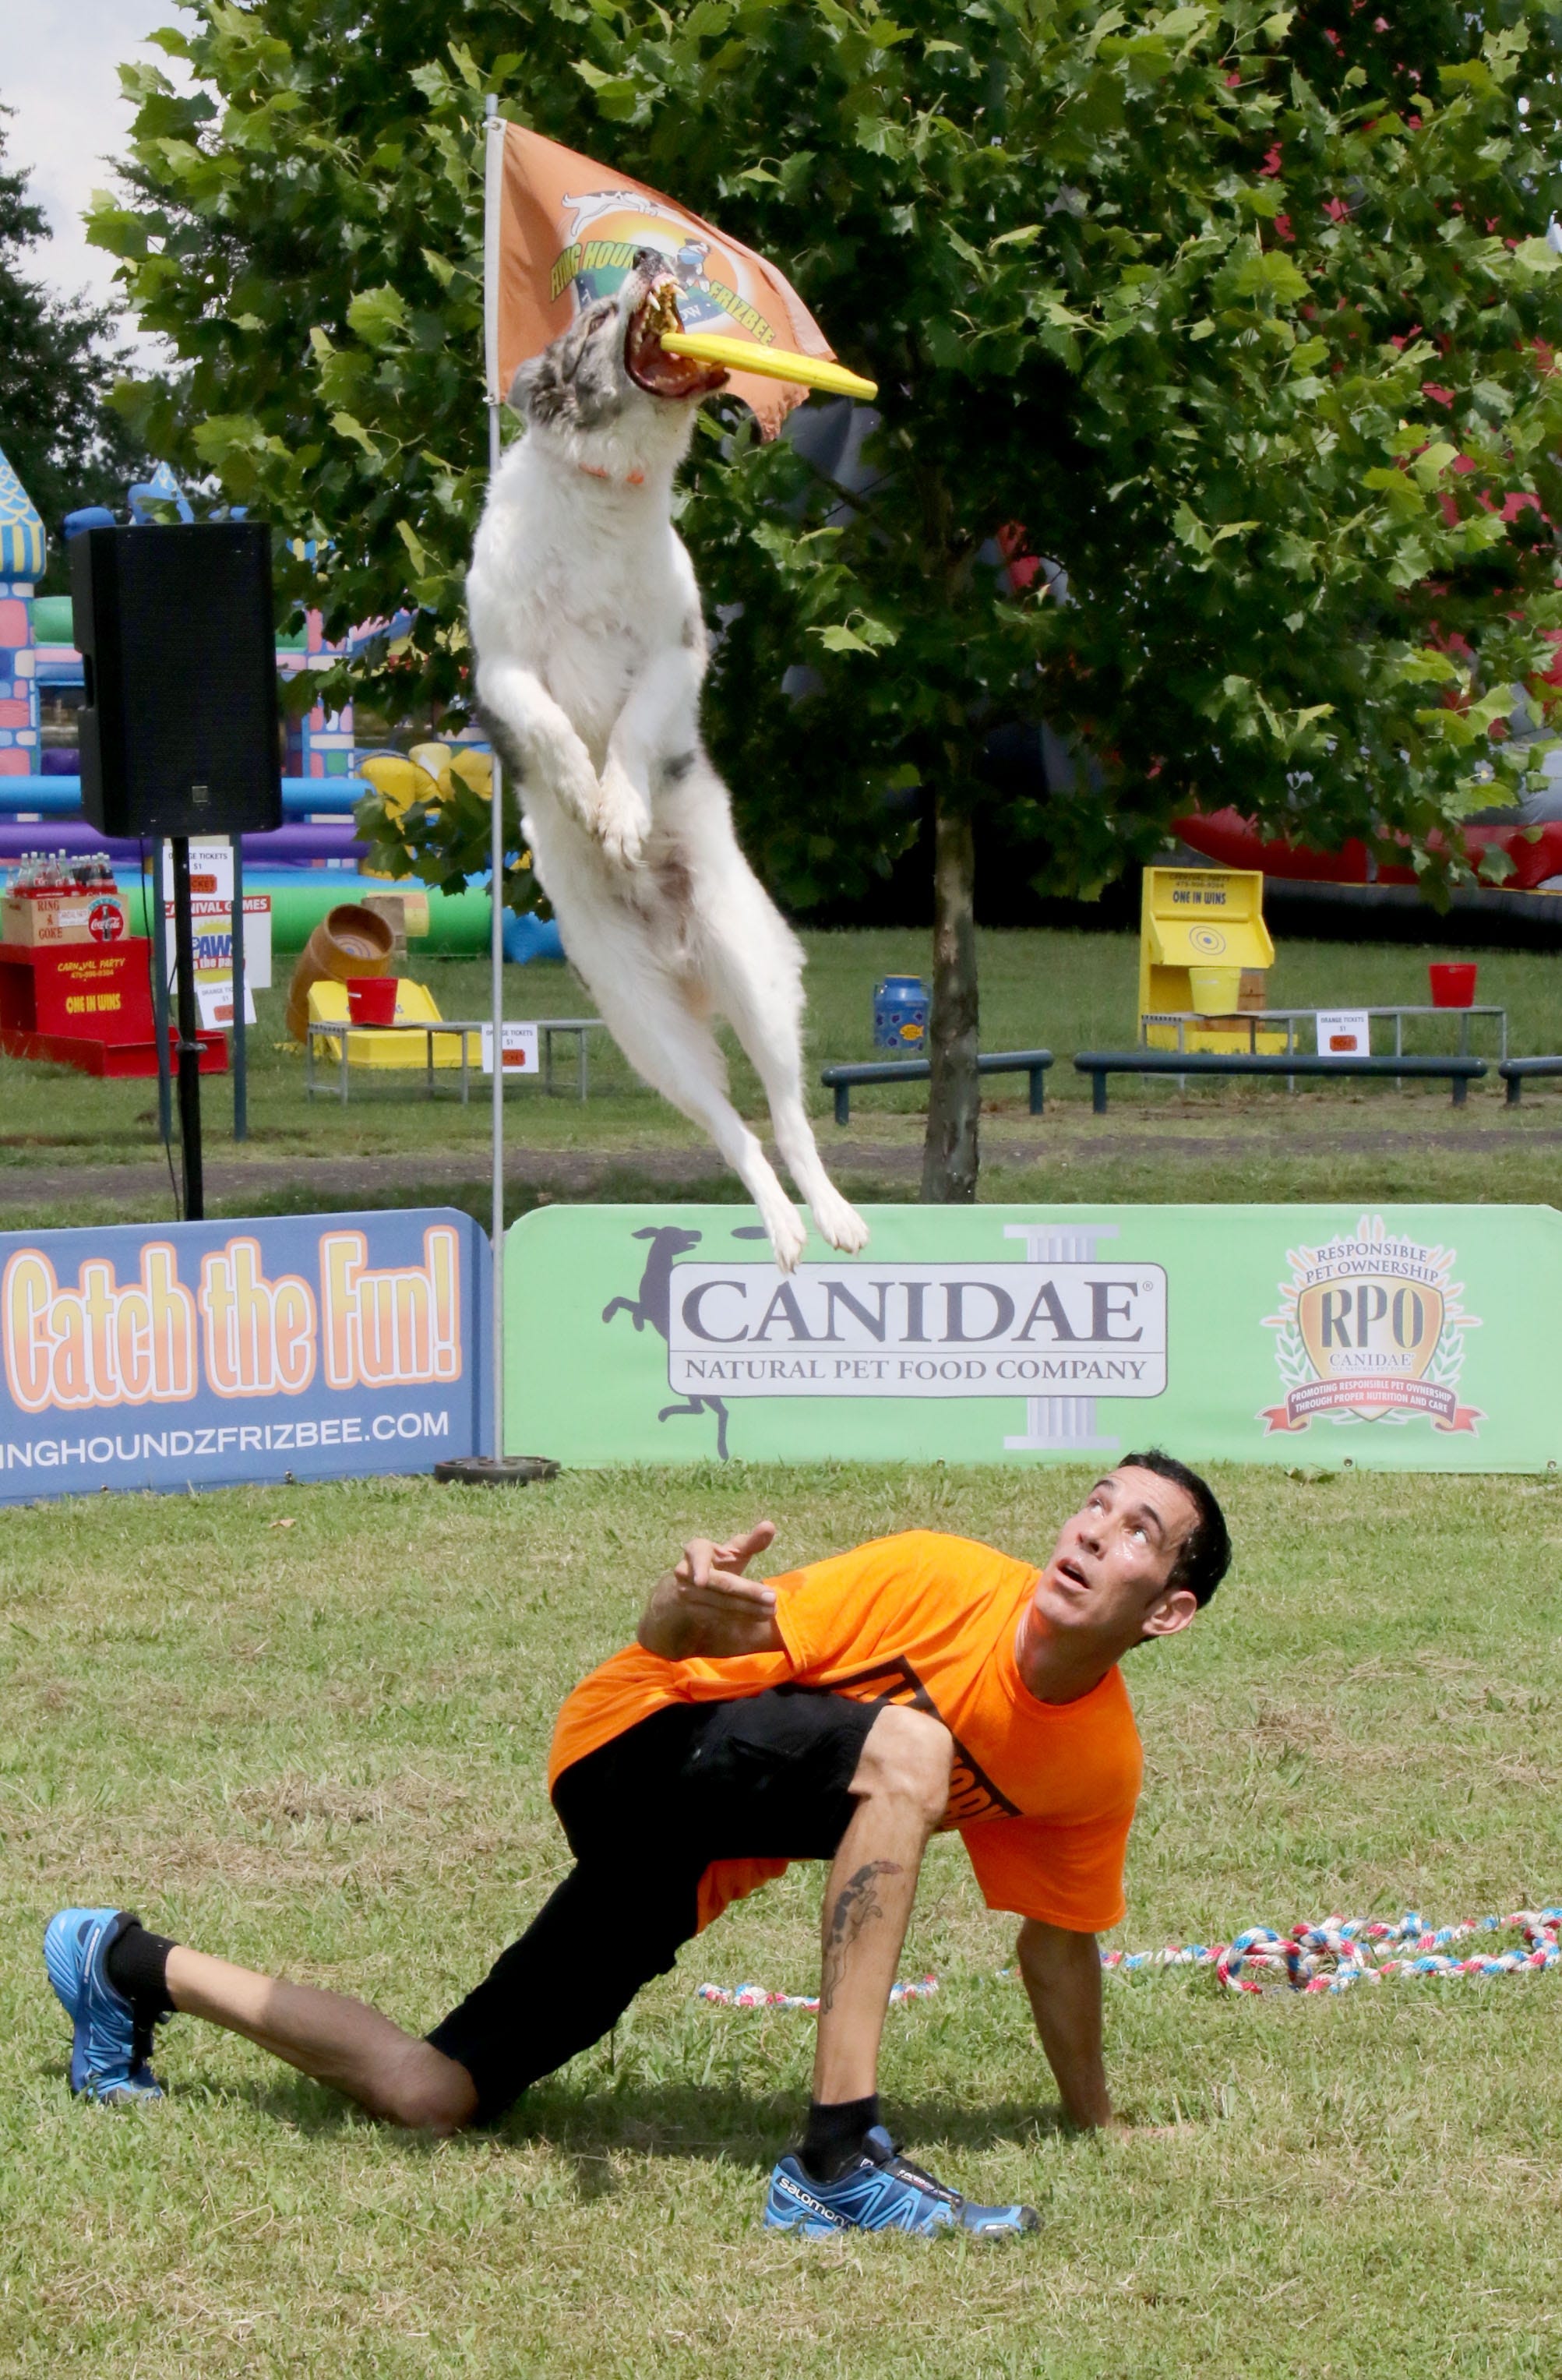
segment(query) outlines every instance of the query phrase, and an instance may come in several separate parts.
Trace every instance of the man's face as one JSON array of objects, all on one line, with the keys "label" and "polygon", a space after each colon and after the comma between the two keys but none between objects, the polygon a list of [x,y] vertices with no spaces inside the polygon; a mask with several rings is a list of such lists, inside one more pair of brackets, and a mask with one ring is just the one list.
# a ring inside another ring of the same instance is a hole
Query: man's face
[{"label": "man's face", "polygon": [[1113,1658],[1147,1635],[1169,1634],[1187,1625],[1198,1609],[1191,1590],[1168,1586],[1181,1548],[1199,1518],[1192,1498],[1173,1482],[1134,1466],[1110,1472],[1092,1488],[1084,1504],[1063,1525],[1026,1614],[1024,1631],[1054,1637],[1064,1634],[1097,1645]]}]

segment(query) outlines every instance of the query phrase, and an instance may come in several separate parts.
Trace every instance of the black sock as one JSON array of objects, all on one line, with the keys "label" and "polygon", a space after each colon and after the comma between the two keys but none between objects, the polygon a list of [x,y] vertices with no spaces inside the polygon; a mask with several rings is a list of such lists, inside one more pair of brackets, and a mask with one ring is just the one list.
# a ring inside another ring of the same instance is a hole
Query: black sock
[{"label": "black sock", "polygon": [[104,1970],[109,1982],[130,2004],[139,2025],[149,2026],[176,2011],[166,1990],[166,1961],[175,1942],[148,1931],[138,1918],[130,1914],[105,1954]]},{"label": "black sock", "polygon": [[805,2138],[800,2152],[800,2159],[812,2179],[821,2182],[832,2181],[863,2153],[866,2131],[880,2122],[878,2095],[848,2102],[822,2103],[811,2100]]}]

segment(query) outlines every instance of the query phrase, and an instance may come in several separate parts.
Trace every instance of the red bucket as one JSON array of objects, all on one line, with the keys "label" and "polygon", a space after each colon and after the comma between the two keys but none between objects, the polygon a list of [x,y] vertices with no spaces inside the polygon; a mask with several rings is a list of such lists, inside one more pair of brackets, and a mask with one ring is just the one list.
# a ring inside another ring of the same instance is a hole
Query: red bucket
[{"label": "red bucket", "polygon": [[394,1024],[398,981],[394,977],[351,978],[346,985],[350,1020],[354,1025],[388,1026]]},{"label": "red bucket", "polygon": [[1462,1009],[1471,1007],[1474,1001],[1478,971],[1476,963],[1432,963],[1428,968],[1433,1006],[1441,1009]]}]

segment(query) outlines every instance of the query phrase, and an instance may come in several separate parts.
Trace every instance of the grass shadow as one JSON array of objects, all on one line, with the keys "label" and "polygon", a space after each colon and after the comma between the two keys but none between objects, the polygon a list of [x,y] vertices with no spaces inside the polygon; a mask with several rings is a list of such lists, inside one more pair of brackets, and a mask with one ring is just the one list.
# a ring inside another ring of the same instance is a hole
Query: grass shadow
[{"label": "grass shadow", "polygon": [[[538,2085],[488,2136],[516,2144],[548,2143],[574,2161],[592,2164],[615,2149],[733,2164],[765,2171],[799,2137],[805,2107],[794,2094],[768,2094],[731,2083],[685,2082],[611,2084],[579,2092],[550,2081]],[[936,2142],[952,2150],[983,2151],[1002,2143],[1020,2144],[1072,2132],[1059,2107],[1014,2098],[974,2106],[934,2095],[914,2099],[892,2097],[887,2112],[892,2131],[910,2144]]]},{"label": "grass shadow", "polygon": [[[536,2086],[498,2123],[457,2136],[454,2143],[408,2130],[397,2131],[398,2140],[420,2156],[468,2141],[478,2145],[550,2146],[571,2165],[582,2200],[610,2195],[614,2188],[611,2160],[615,2152],[725,2163],[764,2173],[799,2137],[805,2107],[793,2094],[763,2094],[734,2084],[682,2082],[614,2084],[610,2081],[578,2089],[551,2077]],[[937,2143],[951,2151],[980,2152],[1001,2144],[1024,2145],[1071,2132],[1059,2108],[1012,2098],[975,2107],[932,2095],[912,2100],[894,2099],[888,2112],[893,2132],[915,2154],[919,2143]],[[217,2104],[239,2100],[306,2138],[330,2139],[376,2121],[353,2102],[302,2076],[284,2070],[261,2082],[226,2082],[196,2076],[172,2086],[181,2098]]]}]

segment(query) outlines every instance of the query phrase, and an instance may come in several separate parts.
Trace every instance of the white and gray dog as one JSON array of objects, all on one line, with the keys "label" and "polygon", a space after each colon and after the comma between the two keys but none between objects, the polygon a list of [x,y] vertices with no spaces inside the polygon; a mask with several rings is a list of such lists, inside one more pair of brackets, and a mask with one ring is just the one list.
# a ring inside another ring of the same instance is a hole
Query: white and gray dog
[{"label": "white and gray dog", "polygon": [[520,788],[524,832],[568,952],[624,1054],[646,1080],[708,1133],[757,1205],[781,1270],[791,1272],[805,1247],[805,1226],[758,1143],[732,1105],[713,1017],[727,1018],[761,1079],[781,1155],[827,1242],[849,1253],[866,1244],[866,1224],[826,1176],[802,1097],[802,951],[738,848],[726,789],[701,747],[698,712],[708,648],[696,580],[672,519],[672,475],[688,448],[698,402],[725,385],[724,372],[662,350],[677,284],[660,252],[642,249],[618,294],[591,304],[559,339],[518,371],[508,400],[527,425],[495,477],[477,539],[467,589],[479,716]]}]

